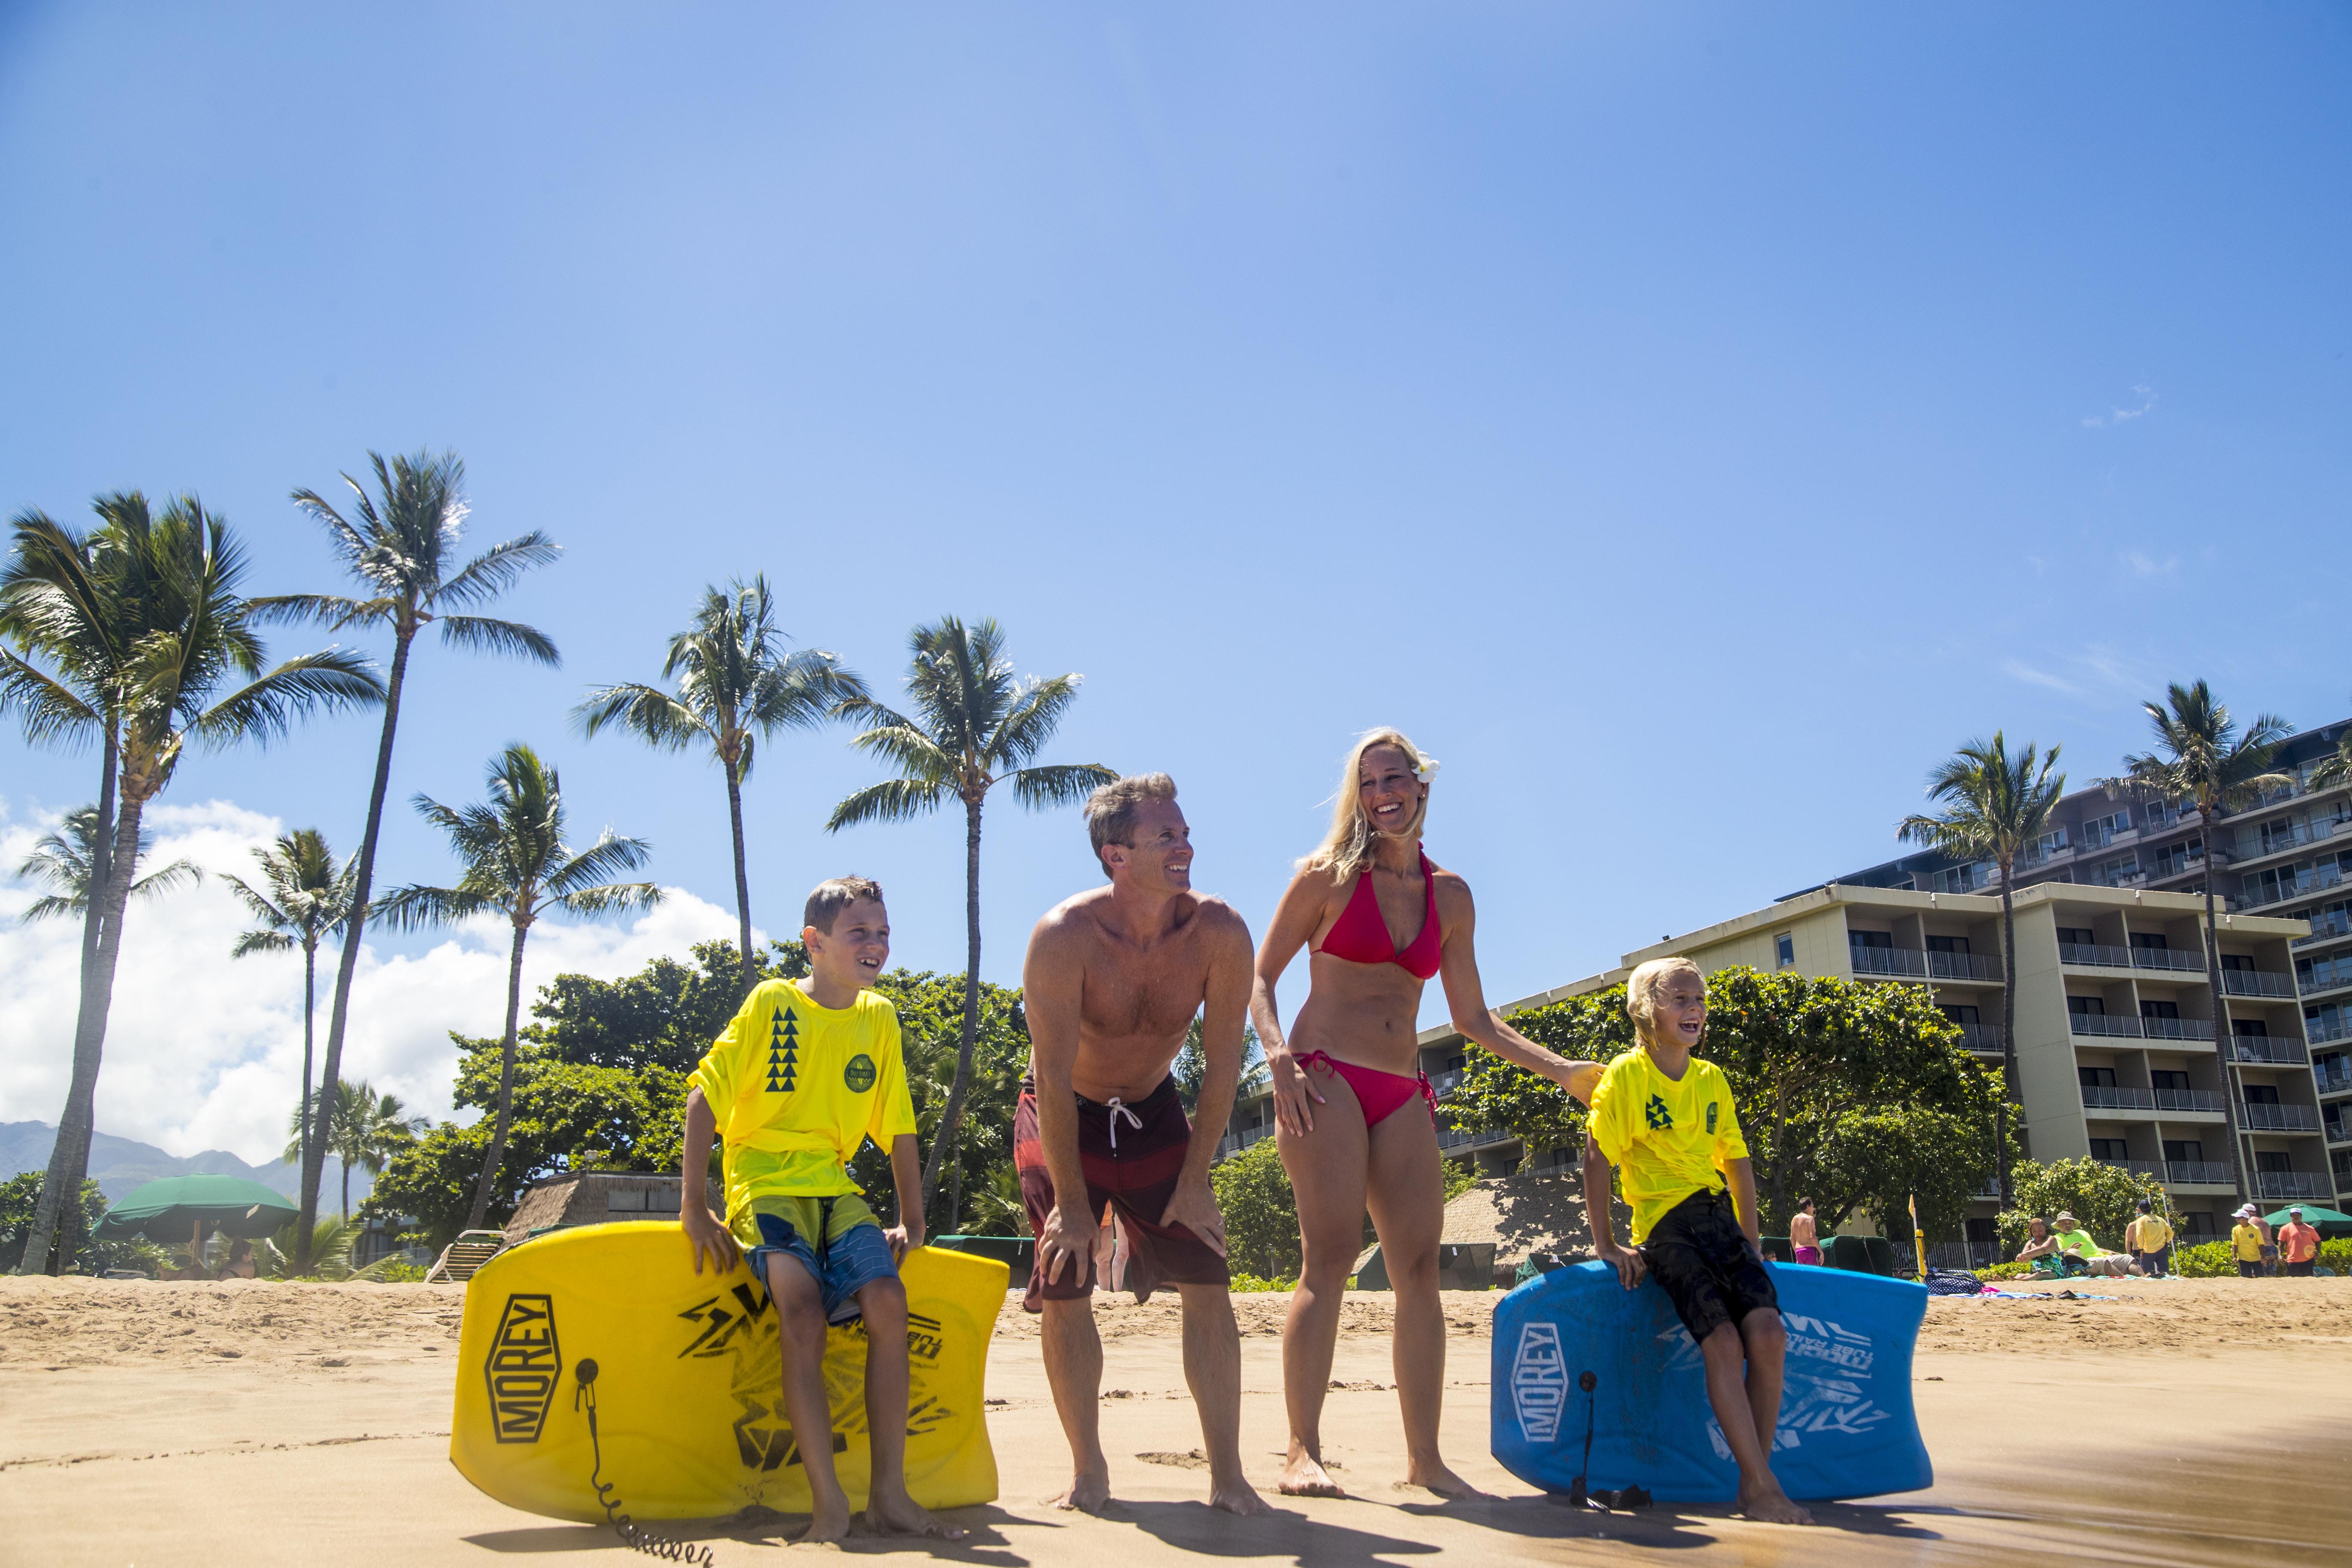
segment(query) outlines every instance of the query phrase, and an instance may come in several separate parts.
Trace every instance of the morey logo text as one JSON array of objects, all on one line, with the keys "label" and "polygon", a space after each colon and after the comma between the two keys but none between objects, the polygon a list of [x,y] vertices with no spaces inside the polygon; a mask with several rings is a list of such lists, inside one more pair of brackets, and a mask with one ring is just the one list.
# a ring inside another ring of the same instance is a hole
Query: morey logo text
[{"label": "morey logo text", "polygon": [[1557,1437],[1569,1385],[1557,1323],[1530,1322],[1524,1325],[1513,1364],[1510,1381],[1514,1407],[1525,1438],[1531,1442],[1551,1442]]},{"label": "morey logo text", "polygon": [[509,1294],[484,1365],[497,1442],[501,1443],[537,1443],[562,1372],[551,1296],[544,1294]]}]

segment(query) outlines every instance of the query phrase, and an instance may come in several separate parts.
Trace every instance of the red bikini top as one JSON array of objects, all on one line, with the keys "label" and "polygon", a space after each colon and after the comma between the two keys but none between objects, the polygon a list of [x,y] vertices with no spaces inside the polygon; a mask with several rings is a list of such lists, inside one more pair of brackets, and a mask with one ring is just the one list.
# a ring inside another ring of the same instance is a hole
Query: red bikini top
[{"label": "red bikini top", "polygon": [[1405,948],[1396,948],[1370,885],[1369,868],[1360,874],[1349,900],[1317,951],[1351,963],[1394,963],[1422,981],[1434,975],[1440,967],[1443,937],[1434,894],[1433,871],[1424,853],[1418,857],[1427,889],[1424,922],[1418,934]]}]

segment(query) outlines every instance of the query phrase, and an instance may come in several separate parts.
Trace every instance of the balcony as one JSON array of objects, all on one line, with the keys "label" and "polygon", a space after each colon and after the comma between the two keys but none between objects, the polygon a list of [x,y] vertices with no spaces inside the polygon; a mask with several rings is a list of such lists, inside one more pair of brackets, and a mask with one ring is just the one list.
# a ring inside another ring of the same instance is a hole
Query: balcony
[{"label": "balcony", "polygon": [[1928,974],[1936,979],[1998,982],[2002,978],[1999,961],[1990,956],[1930,951],[1925,953]]},{"label": "balcony", "polygon": [[1962,1024],[1958,1026],[1964,1048],[1979,1054],[2004,1055],[2003,1032],[1999,1025]]},{"label": "balcony", "polygon": [[2305,1034],[2311,1044],[2326,1044],[2352,1037],[2352,1014],[2339,1014],[2335,1019],[2305,1019]]},{"label": "balcony", "polygon": [[2293,878],[2281,877],[2273,884],[2269,879],[2250,879],[2239,896],[2235,907],[2243,910],[2251,910],[2320,893],[2344,885],[2345,878],[2340,867],[2329,866],[2314,868]]},{"label": "balcony", "polygon": [[2153,1089],[2157,1110],[2186,1113],[2220,1114],[2222,1110],[2222,1095],[2217,1091],[2167,1089]]},{"label": "balcony", "polygon": [[2223,990],[2227,995],[2289,999],[2296,995],[2294,977],[2285,973],[2263,971],[2224,970],[2222,973]]},{"label": "balcony", "polygon": [[2131,951],[2131,961],[2134,967],[2146,970],[2203,973],[2206,963],[2201,954],[2141,946],[2135,946]]},{"label": "balcony", "polygon": [[2158,1039],[2211,1041],[2214,1037],[2213,1023],[2206,1020],[2148,1016],[2138,1019],[2144,1038]]},{"label": "balcony", "polygon": [[1275,1129],[1272,1123],[1265,1126],[1245,1130],[1238,1133],[1230,1133],[1219,1141],[1213,1158],[1222,1160],[1244,1150],[1272,1134]]},{"label": "balcony", "polygon": [[1434,1093],[1442,1097],[1461,1084],[1467,1075],[1465,1069],[1448,1069],[1429,1076],[1429,1081]]},{"label": "balcony", "polygon": [[2347,825],[2326,819],[2306,824],[2291,824],[2284,829],[2263,831],[2248,838],[2245,858],[2266,857],[2327,841],[2336,836]]},{"label": "balcony", "polygon": [[1492,1128],[1464,1130],[1442,1124],[1437,1131],[1437,1140],[1442,1150],[1487,1145],[1510,1141],[1515,1135]]},{"label": "balcony", "polygon": [[2234,1187],[2235,1183],[2228,1164],[2216,1162],[2185,1162],[2168,1161],[2164,1163],[2160,1178],[2167,1185],[2194,1185]]},{"label": "balcony", "polygon": [[2341,1119],[2330,1120],[2323,1119],[2323,1131],[2326,1142],[2333,1144],[2352,1142],[2352,1124]]},{"label": "balcony", "polygon": [[2300,994],[2307,998],[2330,991],[2352,985],[2352,955],[2339,955],[2335,958],[2306,962],[2298,967],[2296,982]]},{"label": "balcony", "polygon": [[2125,947],[2061,942],[2059,946],[2062,963],[2097,967],[2129,968],[2133,966],[2132,950]]},{"label": "balcony", "polygon": [[2100,1159],[2099,1163],[2137,1174],[2152,1175],[2162,1181],[2162,1162],[2139,1159]]},{"label": "balcony", "polygon": [[2315,1108],[2304,1105],[2244,1102],[2238,1107],[2239,1125],[2250,1131],[2315,1132],[2319,1130],[2319,1116]]},{"label": "balcony", "polygon": [[2224,1054],[2229,1059],[2242,1063],[2258,1063],[2296,1065],[2308,1061],[2308,1053],[2302,1042],[2284,1037],[2235,1035],[2224,1045]]},{"label": "balcony", "polygon": [[1921,951],[1902,948],[1871,947],[1855,944],[1850,947],[1852,966],[1857,975],[1925,979],[1928,977],[1927,954]]},{"label": "balcony", "polygon": [[2293,1172],[2256,1172],[2252,1175],[2256,1196],[2266,1199],[2315,1200],[2332,1196],[2332,1191],[2322,1175],[2315,1173]]},{"label": "balcony", "polygon": [[2152,1111],[2157,1110],[2156,1090],[2134,1087],[2097,1087],[2085,1085],[2081,1088],[2082,1101],[2087,1110]]},{"label": "balcony", "polygon": [[2309,935],[2292,939],[2292,946],[2304,947],[2324,941],[2340,938],[2352,933],[2352,916],[2340,909],[2322,912],[2311,919],[2312,931]]},{"label": "balcony", "polygon": [[2125,1016],[2069,1011],[2070,1033],[2082,1036],[2130,1038],[2143,1038],[2142,1019]]},{"label": "balcony", "polygon": [[2352,1092],[2352,1063],[2339,1058],[2335,1062],[2315,1068],[2314,1078],[2321,1094]]}]

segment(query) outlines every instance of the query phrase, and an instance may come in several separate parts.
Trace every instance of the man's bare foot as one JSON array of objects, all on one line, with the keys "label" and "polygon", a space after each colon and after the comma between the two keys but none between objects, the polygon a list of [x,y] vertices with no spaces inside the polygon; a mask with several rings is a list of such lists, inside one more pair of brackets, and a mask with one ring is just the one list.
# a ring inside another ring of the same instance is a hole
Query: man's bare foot
[{"label": "man's bare foot", "polygon": [[1766,1489],[1751,1490],[1744,1486],[1735,1510],[1739,1515],[1755,1521],[1803,1526],[1811,1525],[1815,1522],[1810,1512],[1789,1498],[1776,1484]]},{"label": "man's bare foot", "polygon": [[794,1538],[794,1544],[819,1544],[843,1542],[849,1533],[850,1517],[845,1498],[828,1507],[820,1507],[814,1512],[811,1524],[802,1534]]},{"label": "man's bare foot", "polygon": [[1277,1481],[1277,1491],[1284,1495],[1341,1498],[1346,1496],[1344,1489],[1332,1479],[1318,1458],[1296,1444]]},{"label": "man's bare foot", "polygon": [[1213,1483],[1210,1501],[1211,1507],[1241,1516],[1255,1516],[1270,1514],[1275,1510],[1245,1480],[1237,1477],[1229,1481]]},{"label": "man's bare foot", "polygon": [[1052,1500],[1052,1505],[1058,1509],[1086,1512],[1091,1514],[1099,1513],[1109,1500],[1107,1471],[1091,1475],[1082,1474],[1076,1478],[1072,1486],[1065,1494]]},{"label": "man's bare foot", "polygon": [[1441,1461],[1432,1460],[1425,1464],[1417,1463],[1410,1466],[1407,1485],[1427,1489],[1450,1499],[1478,1498],[1490,1496],[1457,1475]]},{"label": "man's bare foot", "polygon": [[941,1522],[912,1500],[902,1489],[886,1500],[877,1490],[870,1498],[864,1518],[867,1529],[877,1533],[896,1533],[961,1542],[966,1536],[966,1530]]}]

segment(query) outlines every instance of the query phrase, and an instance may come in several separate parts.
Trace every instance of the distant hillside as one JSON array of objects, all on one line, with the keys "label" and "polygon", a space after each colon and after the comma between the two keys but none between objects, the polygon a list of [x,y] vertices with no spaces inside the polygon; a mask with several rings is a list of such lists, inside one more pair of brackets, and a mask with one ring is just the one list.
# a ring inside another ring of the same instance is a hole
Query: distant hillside
[{"label": "distant hillside", "polygon": [[[255,1167],[231,1152],[214,1150],[185,1157],[172,1156],[157,1147],[100,1132],[95,1133],[88,1168],[110,1202],[117,1201],[145,1182],[168,1176],[219,1173],[255,1180],[291,1198],[299,1197],[299,1171],[280,1161]],[[52,1125],[37,1121],[0,1122],[0,1180],[46,1167],[57,1132]],[[331,1157],[327,1162],[321,1183],[321,1207],[328,1210],[340,1203],[340,1164]],[[371,1190],[372,1177],[363,1170],[352,1173],[352,1199],[355,1205]]]}]

